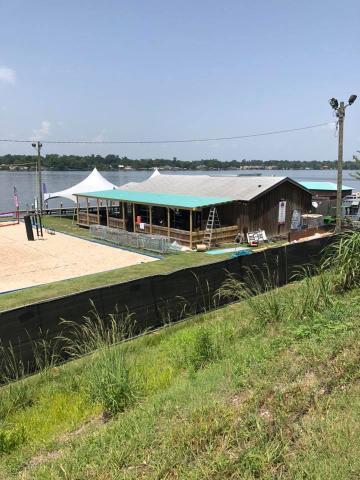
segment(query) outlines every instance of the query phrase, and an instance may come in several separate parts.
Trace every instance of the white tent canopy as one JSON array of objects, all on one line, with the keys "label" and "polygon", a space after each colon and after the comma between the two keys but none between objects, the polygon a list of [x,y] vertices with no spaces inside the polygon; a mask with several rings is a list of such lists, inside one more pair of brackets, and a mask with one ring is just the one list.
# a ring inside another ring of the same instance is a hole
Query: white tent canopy
[{"label": "white tent canopy", "polygon": [[44,200],[48,200],[52,198],[63,197],[76,202],[76,198],[74,194],[76,194],[114,189],[117,187],[110,182],[101,175],[95,167],[92,172],[83,180],[77,184],[64,190],[57,192],[44,194]]}]

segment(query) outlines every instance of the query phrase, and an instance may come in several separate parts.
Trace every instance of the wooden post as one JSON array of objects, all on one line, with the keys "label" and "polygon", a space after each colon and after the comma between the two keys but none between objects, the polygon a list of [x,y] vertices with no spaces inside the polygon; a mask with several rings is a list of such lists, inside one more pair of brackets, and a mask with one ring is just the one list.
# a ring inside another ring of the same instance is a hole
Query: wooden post
[{"label": "wooden post", "polygon": [[133,232],[136,232],[136,225],[135,210],[135,205],[133,202]]},{"label": "wooden post", "polygon": [[79,198],[77,195],[76,199],[77,197],[77,223],[79,223],[79,208],[80,210],[79,203]]},{"label": "wooden post", "polygon": [[168,233],[168,238],[170,238],[170,209],[171,208],[167,207],[167,217]]},{"label": "wooden post", "polygon": [[106,211],[107,225],[109,228],[109,216],[108,205],[108,201],[106,198]]},{"label": "wooden post", "polygon": [[89,201],[87,196],[86,198],[86,202],[87,218],[87,222],[88,226],[90,225],[89,218]]},{"label": "wooden post", "polygon": [[99,204],[99,200],[97,197],[97,220],[98,224],[100,224],[100,219]]},{"label": "wooden post", "polygon": [[123,225],[123,229],[125,229],[125,211],[124,202],[122,202],[122,213]]},{"label": "wooden post", "polygon": [[192,249],[192,243],[193,225],[193,212],[191,208],[189,211],[189,221],[190,239],[190,249]]},{"label": "wooden post", "polygon": [[150,234],[152,234],[152,206],[149,206],[149,214],[150,230]]}]

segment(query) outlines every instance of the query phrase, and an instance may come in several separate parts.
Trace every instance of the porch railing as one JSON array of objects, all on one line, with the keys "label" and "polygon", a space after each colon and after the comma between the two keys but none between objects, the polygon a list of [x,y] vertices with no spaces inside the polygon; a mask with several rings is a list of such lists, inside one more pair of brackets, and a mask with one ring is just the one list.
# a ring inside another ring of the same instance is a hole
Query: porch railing
[{"label": "porch railing", "polygon": [[[136,223],[135,228],[135,232],[148,234],[159,235],[167,237],[174,241],[176,241],[182,245],[189,246],[191,241],[193,247],[204,242],[204,238],[205,230],[193,230],[192,235],[190,235],[190,231],[186,230],[171,228],[153,224],[150,228],[150,224],[146,223]],[[217,244],[230,243],[234,242],[237,233],[240,230],[236,224],[231,226],[221,227],[213,230],[213,243]],[[78,215],[78,219],[77,223],[82,226],[87,226],[94,225],[99,223],[97,214],[80,211]],[[109,227],[114,228],[125,229],[124,220],[122,219],[109,216]]]},{"label": "porch railing", "polygon": [[[149,224],[146,223],[142,224],[144,228],[140,228],[140,224],[136,224],[136,232],[141,233],[151,233],[153,234],[167,236],[185,246],[190,246],[190,240],[191,236],[189,231],[166,227],[164,226],[152,225],[151,230]],[[222,227],[213,230],[213,239],[214,243],[229,243],[233,242],[239,230],[237,224],[232,226]],[[205,231],[203,230],[194,230],[192,233],[192,245],[203,243]]]}]

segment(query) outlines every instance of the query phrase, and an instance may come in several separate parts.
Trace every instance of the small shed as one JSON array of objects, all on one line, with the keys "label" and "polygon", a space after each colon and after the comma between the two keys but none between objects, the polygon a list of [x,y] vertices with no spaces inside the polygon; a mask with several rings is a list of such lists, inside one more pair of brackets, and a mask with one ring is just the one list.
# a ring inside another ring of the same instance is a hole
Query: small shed
[{"label": "small shed", "polygon": [[[334,216],[336,213],[337,184],[332,182],[312,181],[302,181],[301,184],[311,192],[312,196],[313,207],[315,208],[316,213],[321,214],[327,216]],[[343,185],[342,190],[342,198],[344,198],[352,193],[352,188],[347,186]]]},{"label": "small shed", "polygon": [[[320,182],[312,181],[303,181],[299,183],[310,191],[313,196],[313,200],[320,199],[328,199],[332,200],[337,198],[337,184],[332,182],[326,182],[318,181]],[[342,197],[352,194],[352,188],[344,185],[342,187]]]}]

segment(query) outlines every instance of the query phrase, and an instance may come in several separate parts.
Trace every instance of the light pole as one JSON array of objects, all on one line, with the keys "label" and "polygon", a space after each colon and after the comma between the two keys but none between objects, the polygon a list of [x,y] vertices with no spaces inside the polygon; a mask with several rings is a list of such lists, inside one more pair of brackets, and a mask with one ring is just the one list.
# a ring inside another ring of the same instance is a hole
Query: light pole
[{"label": "light pole", "polygon": [[42,183],[41,162],[41,153],[42,143],[39,141],[36,142],[31,145],[37,150],[37,164],[38,178],[37,176],[38,184],[39,200],[38,209],[40,214],[42,214],[43,206],[43,202]]},{"label": "light pole", "polygon": [[346,105],[342,100],[339,105],[338,99],[332,98],[328,101],[330,105],[334,110],[338,119],[339,130],[338,139],[338,153],[337,176],[337,188],[336,211],[336,222],[335,233],[341,233],[341,213],[342,191],[342,184],[343,156],[343,138],[344,126],[345,112],[346,108],[354,103],[357,97],[356,95],[351,95]]}]

